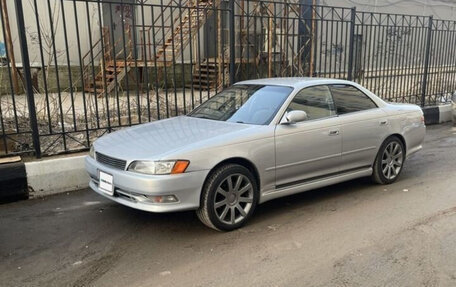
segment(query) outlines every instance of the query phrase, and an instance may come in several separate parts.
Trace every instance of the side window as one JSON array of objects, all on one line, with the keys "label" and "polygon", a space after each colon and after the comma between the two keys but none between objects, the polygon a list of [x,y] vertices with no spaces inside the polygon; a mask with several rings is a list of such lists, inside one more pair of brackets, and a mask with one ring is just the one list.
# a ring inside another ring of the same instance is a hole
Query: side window
[{"label": "side window", "polygon": [[343,114],[365,110],[377,108],[376,104],[366,95],[361,91],[353,86],[347,85],[331,85],[330,89],[336,105],[338,114]]},{"label": "side window", "polygon": [[328,117],[336,114],[335,108],[329,88],[326,86],[316,86],[312,87],[306,88],[297,93],[293,100],[288,107],[287,111],[297,110],[301,110],[306,112],[309,120],[310,120]]}]

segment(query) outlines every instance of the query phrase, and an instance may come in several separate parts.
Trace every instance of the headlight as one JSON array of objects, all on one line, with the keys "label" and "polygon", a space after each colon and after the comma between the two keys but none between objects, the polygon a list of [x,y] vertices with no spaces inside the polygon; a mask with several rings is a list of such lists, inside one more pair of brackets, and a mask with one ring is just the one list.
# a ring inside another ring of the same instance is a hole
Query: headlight
[{"label": "headlight", "polygon": [[177,174],[185,172],[190,162],[185,160],[175,160],[171,161],[135,161],[130,164],[127,170],[131,171],[146,174],[160,175],[171,174]]},{"label": "headlight", "polygon": [[89,155],[90,157],[95,159],[95,151],[93,146],[92,144],[90,148]]}]

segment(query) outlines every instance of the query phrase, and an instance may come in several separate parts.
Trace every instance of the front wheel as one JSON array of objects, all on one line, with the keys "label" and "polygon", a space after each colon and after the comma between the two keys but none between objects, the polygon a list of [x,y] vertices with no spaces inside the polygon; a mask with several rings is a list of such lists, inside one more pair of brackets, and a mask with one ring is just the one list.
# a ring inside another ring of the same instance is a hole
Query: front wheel
[{"label": "front wheel", "polygon": [[259,193],[255,179],[249,170],[242,166],[235,164],[227,164],[215,170],[208,178],[202,192],[201,206],[197,211],[197,215],[204,224],[209,227],[218,230],[228,231],[236,229],[242,226],[249,218],[253,213],[258,201]]},{"label": "front wheel", "polygon": [[402,170],[405,159],[405,150],[404,146],[402,142],[399,138],[395,136],[391,136],[383,143],[376,158],[373,168],[373,173],[372,177],[374,181],[380,184],[388,184],[392,183],[396,181]]}]

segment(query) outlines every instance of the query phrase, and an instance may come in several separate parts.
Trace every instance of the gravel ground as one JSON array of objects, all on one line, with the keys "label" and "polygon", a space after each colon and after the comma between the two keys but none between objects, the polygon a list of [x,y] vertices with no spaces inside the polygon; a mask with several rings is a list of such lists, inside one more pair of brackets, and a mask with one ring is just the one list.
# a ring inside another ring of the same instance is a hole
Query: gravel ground
[{"label": "gravel ground", "polygon": [[134,210],[111,202],[88,190],[4,205],[0,205],[0,285],[5,286],[425,286],[456,286],[456,127],[448,125],[430,126],[423,151],[408,160],[399,181],[389,186],[373,185],[369,179],[360,179],[272,201],[260,206],[249,224],[240,230],[228,233],[219,233],[204,227],[192,212],[165,214],[152,214]]}]

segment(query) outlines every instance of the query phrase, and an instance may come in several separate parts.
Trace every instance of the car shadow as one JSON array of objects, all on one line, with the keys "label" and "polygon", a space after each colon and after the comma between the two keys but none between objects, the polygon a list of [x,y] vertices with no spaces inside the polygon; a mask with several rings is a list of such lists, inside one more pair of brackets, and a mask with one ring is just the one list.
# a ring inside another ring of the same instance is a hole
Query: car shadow
[{"label": "car shadow", "polygon": [[[243,229],[255,228],[255,224],[266,224],[275,222],[277,218],[300,209],[304,210],[309,207],[343,198],[346,200],[349,195],[354,195],[361,196],[360,192],[366,192],[373,186],[375,186],[369,178],[361,178],[325,187],[272,200],[258,206],[253,216]],[[177,233],[183,234],[188,233],[211,234],[218,233],[204,226],[197,217],[194,211],[188,211],[168,213],[152,213],[134,209],[113,203],[110,207],[116,209],[116,216],[125,217],[136,224],[146,228],[150,228],[155,231]]]},{"label": "car shadow", "polygon": [[334,207],[330,203],[339,199],[349,200],[350,195],[358,197],[362,195],[361,193],[370,190],[370,188],[376,186],[371,180],[372,179],[365,177],[367,178],[360,178],[320,188],[283,197],[266,202],[258,206],[253,219],[252,222],[259,222],[268,221],[269,218],[279,217],[288,213],[292,210],[294,211],[327,203],[331,205],[324,207],[331,209]]}]

